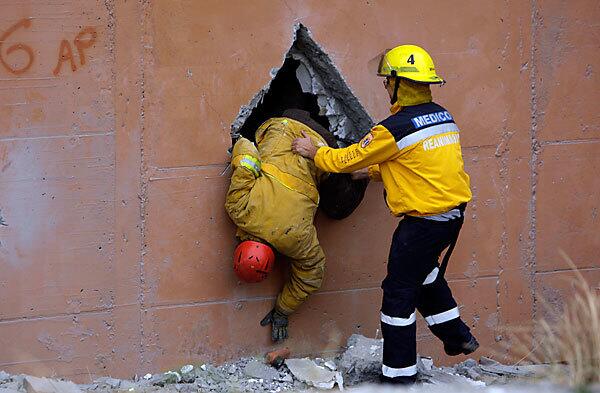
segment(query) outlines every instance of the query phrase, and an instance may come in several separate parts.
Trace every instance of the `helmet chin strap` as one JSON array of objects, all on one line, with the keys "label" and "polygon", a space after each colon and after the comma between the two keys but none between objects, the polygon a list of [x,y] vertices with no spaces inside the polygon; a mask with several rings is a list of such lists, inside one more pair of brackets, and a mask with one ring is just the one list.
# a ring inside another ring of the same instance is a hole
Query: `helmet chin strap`
[{"label": "helmet chin strap", "polygon": [[392,97],[390,102],[393,106],[395,104],[398,98],[398,92],[400,80],[401,79],[397,77],[397,75],[396,71],[392,71],[392,75],[394,78],[395,79],[394,84],[394,88]]}]

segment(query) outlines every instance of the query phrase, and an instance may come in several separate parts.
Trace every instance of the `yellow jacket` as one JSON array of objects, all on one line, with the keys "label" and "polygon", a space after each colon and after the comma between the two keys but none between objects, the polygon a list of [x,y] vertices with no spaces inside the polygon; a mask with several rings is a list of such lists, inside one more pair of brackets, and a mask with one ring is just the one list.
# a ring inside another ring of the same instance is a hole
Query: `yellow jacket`
[{"label": "yellow jacket", "polygon": [[[229,190],[226,197],[225,207],[229,215],[238,228],[237,236],[242,240],[257,239],[268,243],[280,253],[291,259],[290,277],[277,298],[276,309],[285,314],[292,314],[309,295],[320,288],[324,276],[325,262],[325,255],[318,241],[316,229],[313,223],[319,200],[317,188],[319,182],[325,173],[317,168],[313,162],[293,153],[290,146],[294,139],[302,136],[302,131],[306,132],[316,144],[325,145],[323,138],[304,124],[288,118],[272,118],[261,125],[255,135],[257,149],[249,140],[242,138],[235,144],[232,156],[233,173]],[[243,165],[243,159],[249,155],[257,159],[260,165],[258,177]]]},{"label": "yellow jacket", "polygon": [[401,108],[397,104],[392,107],[392,115],[372,128],[370,132],[358,143],[342,149],[335,149],[320,146],[314,159],[318,168],[330,172],[350,172],[369,167],[369,176],[374,180],[383,181],[387,203],[392,213],[397,216],[405,214],[419,216],[435,215],[446,212],[471,199],[469,175],[465,174],[460,144],[458,128],[449,112],[436,103],[429,102]]}]

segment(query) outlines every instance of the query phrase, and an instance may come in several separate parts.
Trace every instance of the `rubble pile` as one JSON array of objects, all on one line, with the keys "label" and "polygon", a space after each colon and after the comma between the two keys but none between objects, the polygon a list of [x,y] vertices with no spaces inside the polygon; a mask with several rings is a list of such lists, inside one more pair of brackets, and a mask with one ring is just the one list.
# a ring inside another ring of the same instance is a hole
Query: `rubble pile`
[{"label": "rubble pile", "polygon": [[[0,370],[0,393],[73,393],[136,392],[175,392],[179,393],[204,392],[264,392],[338,390],[348,389],[354,392],[381,392],[392,391],[387,386],[376,385],[381,368],[382,350],[382,340],[372,339],[353,334],[349,339],[345,350],[339,357],[324,359],[299,359],[287,358],[289,351],[278,351],[264,358],[244,358],[232,363],[227,363],[217,367],[209,364],[185,365],[179,369],[156,374],[149,374],[129,380],[124,380],[108,377],[99,378],[90,383],[77,385],[69,381],[20,375],[10,375]],[[477,361],[469,359],[452,367],[436,367],[430,358],[418,357],[418,378],[421,383],[408,391],[449,393],[454,392],[486,391],[488,386],[495,392],[533,392],[543,388],[541,384],[513,386],[511,382],[533,381],[548,371],[546,365],[531,365],[509,366],[484,357]],[[570,390],[545,383],[543,390],[547,393],[567,392]]]}]

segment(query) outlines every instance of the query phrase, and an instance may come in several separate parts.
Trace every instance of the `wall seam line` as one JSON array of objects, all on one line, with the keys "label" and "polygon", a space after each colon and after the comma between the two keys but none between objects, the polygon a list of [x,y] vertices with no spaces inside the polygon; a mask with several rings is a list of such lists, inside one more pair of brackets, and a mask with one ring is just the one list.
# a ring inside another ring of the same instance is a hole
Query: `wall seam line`
[{"label": "wall seam line", "polygon": [[145,86],[146,68],[146,57],[148,49],[147,42],[147,28],[149,0],[140,0],[140,15],[141,37],[140,44],[141,48],[140,69],[140,199],[140,241],[139,274],[139,317],[140,347],[139,351],[140,359],[140,369],[145,368],[145,339],[144,320],[146,311],[145,300],[145,293],[146,289],[145,274],[146,234],[146,222],[148,189],[147,174],[148,169],[146,160],[145,147],[145,134],[146,124],[145,120],[146,98]]},{"label": "wall seam line", "polygon": [[532,297],[532,319],[535,319],[537,315],[537,295],[535,277],[537,245],[537,223],[536,219],[537,207],[537,199],[536,197],[538,178],[537,168],[539,164],[540,144],[538,140],[538,104],[537,95],[538,91],[537,80],[538,72],[536,58],[537,47],[536,42],[538,35],[538,26],[539,16],[537,0],[531,0],[531,58],[530,91],[531,95],[530,102],[531,119],[530,130],[531,149],[530,164],[530,190],[529,213],[530,222],[529,241],[529,256],[528,261],[529,269],[530,289]]}]

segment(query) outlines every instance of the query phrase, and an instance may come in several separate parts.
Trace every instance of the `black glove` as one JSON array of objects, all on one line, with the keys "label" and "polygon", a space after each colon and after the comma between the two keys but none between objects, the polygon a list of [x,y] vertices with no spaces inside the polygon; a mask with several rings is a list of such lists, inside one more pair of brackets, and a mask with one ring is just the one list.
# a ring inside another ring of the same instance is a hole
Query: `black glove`
[{"label": "black glove", "polygon": [[278,341],[282,341],[288,338],[288,332],[287,328],[288,324],[288,317],[274,309],[273,309],[261,320],[260,325],[265,326],[272,323],[272,340],[276,342]]}]

